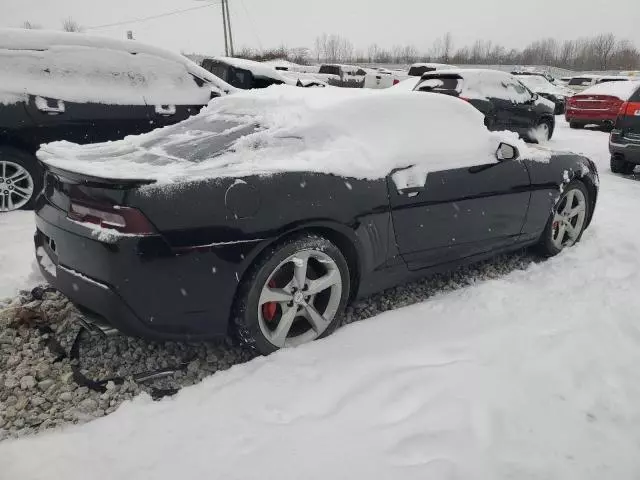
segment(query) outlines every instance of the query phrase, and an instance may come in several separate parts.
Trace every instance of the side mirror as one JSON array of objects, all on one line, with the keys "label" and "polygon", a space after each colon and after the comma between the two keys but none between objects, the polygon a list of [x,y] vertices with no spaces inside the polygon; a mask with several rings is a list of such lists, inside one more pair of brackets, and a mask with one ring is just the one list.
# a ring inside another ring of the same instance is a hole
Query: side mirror
[{"label": "side mirror", "polygon": [[519,157],[519,153],[516,147],[510,145],[505,143],[500,143],[500,144],[496,152],[496,156],[497,160],[501,162],[506,161],[515,160]]},{"label": "side mirror", "polygon": [[533,101],[537,101],[539,99],[539,95],[536,93],[532,93],[532,99]]}]

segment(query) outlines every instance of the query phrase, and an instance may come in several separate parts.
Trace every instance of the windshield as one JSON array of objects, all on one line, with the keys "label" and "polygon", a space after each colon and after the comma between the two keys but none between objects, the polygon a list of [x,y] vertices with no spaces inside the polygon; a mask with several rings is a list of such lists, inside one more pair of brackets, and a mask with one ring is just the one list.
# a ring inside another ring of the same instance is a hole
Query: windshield
[{"label": "windshield", "polygon": [[628,79],[624,78],[604,78],[600,80],[599,81],[598,83],[621,82],[624,81],[629,81]]},{"label": "windshield", "polygon": [[321,74],[327,74],[340,76],[340,68],[339,66],[327,65],[322,65],[319,70],[320,75]]},{"label": "windshield", "polygon": [[415,89],[416,91],[440,93],[456,93],[460,90],[462,79],[458,77],[435,77],[431,78],[426,78],[417,85]]},{"label": "windshield", "polygon": [[594,79],[590,78],[574,77],[576,78],[572,78],[569,82],[569,85],[574,86],[586,86],[590,85],[594,83]]},{"label": "windshield", "polygon": [[413,76],[421,76],[425,73],[431,72],[436,70],[436,68],[427,66],[414,66],[416,67],[411,67],[409,70],[408,75]]},{"label": "windshield", "polygon": [[223,120],[218,119],[212,120],[205,116],[197,116],[162,130],[162,134],[140,145],[152,155],[158,155],[185,160],[197,163],[215,157],[229,150],[236,140],[255,132],[258,128],[257,124],[238,121],[233,119]]}]

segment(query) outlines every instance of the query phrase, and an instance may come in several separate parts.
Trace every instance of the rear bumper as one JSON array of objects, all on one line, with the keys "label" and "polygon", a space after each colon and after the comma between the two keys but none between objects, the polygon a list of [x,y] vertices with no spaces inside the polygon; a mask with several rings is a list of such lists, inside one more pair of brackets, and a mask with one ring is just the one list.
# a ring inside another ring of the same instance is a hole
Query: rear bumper
[{"label": "rear bumper", "polygon": [[598,112],[587,110],[579,110],[568,107],[565,112],[565,117],[568,122],[575,122],[602,125],[615,123],[617,116],[617,112],[614,113],[610,112]]},{"label": "rear bumper", "polygon": [[[65,295],[87,315],[94,316],[126,334],[154,340],[192,341],[213,339],[227,335],[232,306],[239,281],[244,271],[244,258],[250,258],[255,244],[226,245],[201,251],[173,253],[161,237],[124,237],[105,243],[87,233],[86,228],[67,219],[65,214],[39,197],[36,208],[36,226],[35,243],[37,256],[42,274],[50,284]],[[43,250],[50,261],[43,258]]]}]

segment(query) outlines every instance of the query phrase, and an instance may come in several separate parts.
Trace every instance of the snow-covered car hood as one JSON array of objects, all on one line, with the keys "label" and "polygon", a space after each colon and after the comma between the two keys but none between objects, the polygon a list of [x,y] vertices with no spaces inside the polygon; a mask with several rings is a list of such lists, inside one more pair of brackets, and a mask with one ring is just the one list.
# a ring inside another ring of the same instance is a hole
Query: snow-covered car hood
[{"label": "snow-covered car hood", "polygon": [[178,124],[143,135],[128,137],[121,141],[83,146],[61,141],[44,145],[37,157],[47,165],[99,177],[152,179],[163,183],[215,177],[266,175],[291,171],[318,172],[365,179],[382,178],[397,168],[409,168],[414,176],[425,176],[430,172],[496,161],[495,152],[500,142],[507,142],[518,147],[525,158],[549,159],[551,153],[530,148],[512,132],[489,132],[484,126],[483,115],[468,103],[449,96],[333,88],[305,89],[281,85],[258,91],[243,92],[212,101],[200,114]]}]

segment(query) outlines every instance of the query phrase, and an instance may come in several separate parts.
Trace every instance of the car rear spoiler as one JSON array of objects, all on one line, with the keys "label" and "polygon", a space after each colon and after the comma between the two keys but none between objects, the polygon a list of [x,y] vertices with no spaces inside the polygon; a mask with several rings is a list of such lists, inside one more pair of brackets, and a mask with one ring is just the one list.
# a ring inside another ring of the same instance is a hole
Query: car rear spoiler
[{"label": "car rear spoiler", "polygon": [[104,186],[115,189],[125,189],[134,188],[134,187],[156,183],[156,180],[149,179],[119,178],[111,178],[94,176],[68,170],[65,169],[44,164],[47,171],[52,173],[56,176],[89,186],[97,187]]}]

